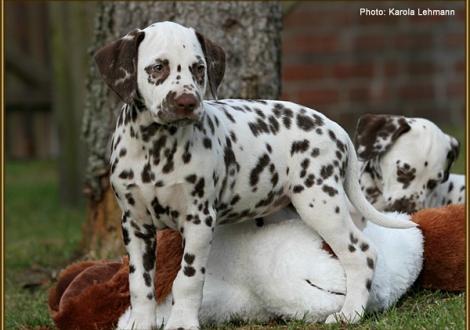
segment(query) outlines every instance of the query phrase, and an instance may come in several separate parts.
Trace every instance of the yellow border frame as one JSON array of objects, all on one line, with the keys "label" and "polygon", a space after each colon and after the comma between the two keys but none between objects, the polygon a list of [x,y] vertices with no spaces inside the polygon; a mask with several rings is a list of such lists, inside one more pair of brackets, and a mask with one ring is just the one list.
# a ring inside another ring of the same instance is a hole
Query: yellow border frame
[{"label": "yellow border frame", "polygon": [[5,324],[4,321],[4,306],[5,308],[4,299],[4,252],[5,248],[4,221],[5,217],[4,210],[4,143],[4,106],[4,37],[4,15],[5,7],[4,0],[1,0],[1,25],[0,29],[1,33],[1,62],[2,66],[0,71],[1,73],[1,90],[0,94],[1,110],[0,120],[1,124],[0,151],[1,172],[0,205],[0,211],[1,223],[0,227],[1,241],[0,255],[1,259],[0,272],[1,273],[0,278],[1,279],[0,290],[1,297],[0,302],[1,309],[0,313],[1,325],[0,324],[2,330]]},{"label": "yellow border frame", "polygon": [[[4,311],[4,261],[5,239],[5,232],[4,221],[5,217],[4,210],[4,175],[5,171],[4,154],[4,131],[5,119],[4,96],[4,37],[4,22],[5,0],[1,0],[1,9],[0,18],[1,22],[0,31],[1,36],[0,44],[1,52],[0,57],[2,66],[0,71],[1,79],[1,83],[0,100],[1,104],[0,125],[1,136],[0,137],[0,170],[1,174],[0,181],[0,238],[1,240],[0,255],[1,262],[0,267],[0,292],[1,296],[0,301],[0,329],[4,329],[4,322],[5,318]],[[470,35],[469,24],[469,0],[465,0],[465,9],[466,15],[465,26],[465,41],[466,43],[465,48],[466,52],[465,56],[466,70],[465,87],[466,92],[465,99],[466,120],[465,131],[466,148],[467,148],[465,164],[466,174],[468,173],[469,159],[469,129],[470,127],[468,118],[469,112],[469,90],[470,86],[469,81],[469,45],[468,38]],[[468,226],[469,212],[469,206],[466,202],[466,215],[467,219],[466,234],[466,278],[467,288],[469,288],[469,273],[470,269],[469,264],[469,256],[470,238]],[[466,318],[465,320],[466,328],[469,329],[469,322],[470,305],[469,301],[468,290],[465,291],[466,299]],[[466,199],[468,202],[468,193],[469,179],[467,174],[466,181],[467,186],[466,195]]]}]

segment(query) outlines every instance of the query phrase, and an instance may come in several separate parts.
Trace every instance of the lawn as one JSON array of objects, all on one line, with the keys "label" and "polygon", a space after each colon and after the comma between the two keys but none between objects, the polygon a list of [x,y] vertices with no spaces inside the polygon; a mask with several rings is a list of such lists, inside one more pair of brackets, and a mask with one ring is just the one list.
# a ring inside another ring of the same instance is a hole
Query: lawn
[{"label": "lawn", "polygon": [[47,290],[59,270],[75,257],[80,240],[81,224],[84,218],[84,211],[60,207],[58,197],[58,181],[55,170],[56,163],[49,161],[36,161],[32,162],[7,162],[5,169],[5,264],[6,268],[5,279],[5,329],[27,329],[39,326],[53,326],[47,310]]},{"label": "lawn", "polygon": [[[5,262],[6,269],[5,280],[5,329],[29,329],[53,327],[47,308],[47,291],[60,269],[79,256],[78,251],[82,223],[86,214],[83,209],[70,209],[59,206],[57,177],[55,172],[56,164],[52,161],[10,162],[6,163],[5,229],[6,227]],[[454,294],[424,291],[411,291],[393,308],[385,313],[370,315],[359,324],[348,329],[464,329],[465,309],[465,294]],[[308,325],[299,321],[287,322],[278,321],[265,325],[246,324],[238,322],[233,322],[218,328],[227,329],[342,329],[346,326]],[[465,156],[462,151],[459,161],[454,168],[455,172],[463,173]],[[448,130],[463,142],[463,133]]]}]

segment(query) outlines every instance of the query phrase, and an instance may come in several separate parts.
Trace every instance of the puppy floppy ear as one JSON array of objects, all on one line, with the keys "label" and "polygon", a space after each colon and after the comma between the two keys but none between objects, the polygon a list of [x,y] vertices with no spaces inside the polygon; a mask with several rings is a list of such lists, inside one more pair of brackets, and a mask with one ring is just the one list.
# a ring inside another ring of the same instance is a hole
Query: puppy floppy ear
[{"label": "puppy floppy ear", "polygon": [[223,49],[205,37],[201,34],[199,32],[195,31],[197,37],[203,51],[207,65],[207,70],[209,87],[212,95],[217,100],[217,90],[223,78],[225,70],[225,53]]},{"label": "puppy floppy ear", "polygon": [[362,160],[366,161],[382,155],[389,150],[395,141],[403,134],[409,131],[412,127],[406,121],[405,117],[400,116],[384,115],[367,114],[360,117],[356,129],[355,143],[358,156]]},{"label": "puppy floppy ear", "polygon": [[122,38],[111,43],[99,49],[95,54],[94,59],[97,64],[99,71],[107,85],[126,103],[130,104],[136,95],[137,85],[137,62],[138,48],[145,36],[145,32],[136,29]]},{"label": "puppy floppy ear", "polygon": [[442,182],[446,182],[448,180],[450,172],[450,169],[456,159],[458,158],[460,149],[460,144],[458,140],[453,137],[450,137],[450,145],[451,147],[447,154],[447,164],[443,177]]}]

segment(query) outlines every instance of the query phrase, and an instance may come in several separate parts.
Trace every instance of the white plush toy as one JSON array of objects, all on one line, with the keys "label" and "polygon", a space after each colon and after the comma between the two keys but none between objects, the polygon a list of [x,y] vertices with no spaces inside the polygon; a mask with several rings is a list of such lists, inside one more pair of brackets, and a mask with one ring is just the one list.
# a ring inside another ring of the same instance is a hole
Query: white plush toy
[{"label": "white plush toy", "polygon": [[[345,296],[345,275],[339,261],[329,252],[323,248],[323,241],[319,236],[295,217],[295,213],[291,213],[289,218],[284,214],[278,218],[289,219],[281,221],[266,218],[264,225],[260,227],[253,222],[248,222],[217,227],[207,269],[200,319],[203,324],[209,322],[221,323],[234,318],[249,321],[265,321],[280,316],[290,319],[303,319],[309,322],[323,321],[328,315],[340,310]],[[377,265],[368,265],[364,262],[364,267],[376,267],[367,310],[372,311],[385,309],[395,303],[407,290],[417,278],[422,268],[423,246],[423,236],[419,228],[405,229],[390,229],[377,226],[369,222],[364,232],[374,244],[378,252]],[[163,325],[169,316],[173,298],[169,293],[157,307],[156,315],[159,325]],[[409,216],[395,213],[390,214],[397,219],[410,220]],[[129,315],[129,308],[120,319],[119,324],[126,324],[126,319]]]}]

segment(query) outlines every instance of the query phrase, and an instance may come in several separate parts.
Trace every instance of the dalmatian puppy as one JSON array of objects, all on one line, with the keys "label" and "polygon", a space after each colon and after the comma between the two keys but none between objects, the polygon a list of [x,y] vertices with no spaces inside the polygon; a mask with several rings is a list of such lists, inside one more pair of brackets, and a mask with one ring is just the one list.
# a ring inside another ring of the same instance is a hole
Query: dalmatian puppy
[{"label": "dalmatian puppy", "polygon": [[359,119],[356,131],[356,141],[357,152],[361,165],[361,187],[369,201],[379,210],[400,211],[410,213],[428,207],[436,207],[451,204],[460,204],[465,202],[465,175],[449,174],[450,168],[459,153],[459,144],[457,140],[441,131],[435,124],[428,120],[421,118],[408,118],[401,116],[366,114]]},{"label": "dalmatian puppy", "polygon": [[341,310],[327,318],[328,323],[339,319],[354,322],[362,317],[369,295],[377,255],[365,236],[354,225],[348,212],[347,199],[366,217],[377,224],[394,228],[412,228],[415,223],[392,219],[374,209],[361,192],[358,179],[359,167],[353,144],[347,134],[340,126],[314,110],[289,102],[258,100],[235,100],[203,101],[207,86],[214,97],[224,74],[225,56],[221,48],[196,31],[171,22],[160,22],[141,30],[136,30],[98,50],[95,59],[105,82],[125,103],[121,110],[113,136],[111,162],[111,184],[123,213],[122,220],[123,239],[130,258],[129,284],[132,308],[125,329],[147,329],[156,326],[156,304],[153,284],[154,270],[155,230],[169,227],[180,231],[183,236],[184,254],[180,270],[173,284],[173,306],[165,329],[199,329],[198,313],[201,304],[204,279],[215,226],[262,217],[282,208],[291,202],[303,221],[328,243],[344,268],[346,276],[346,295]]}]

